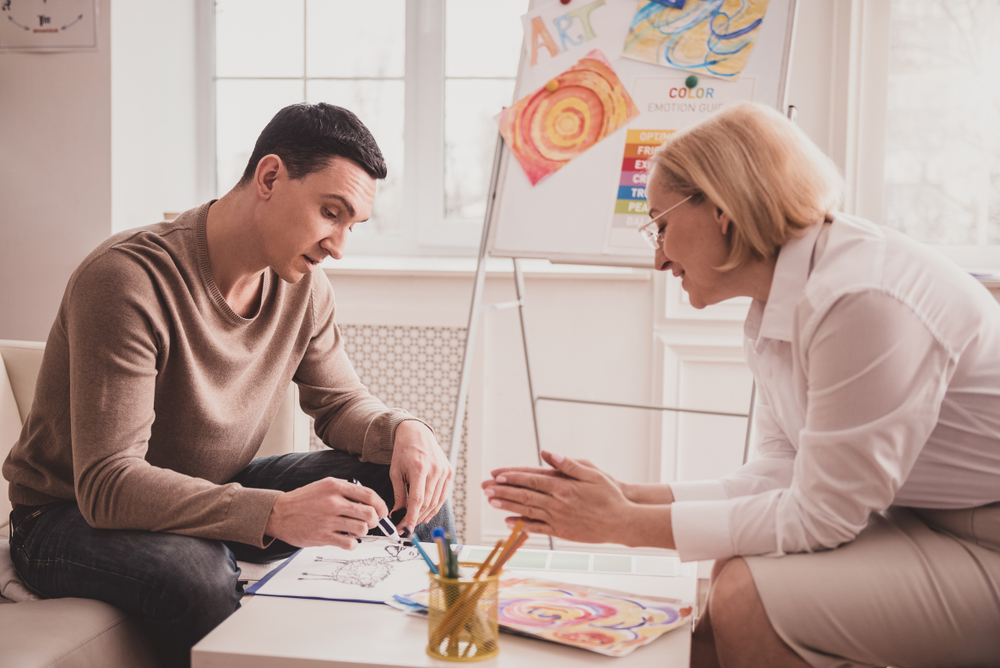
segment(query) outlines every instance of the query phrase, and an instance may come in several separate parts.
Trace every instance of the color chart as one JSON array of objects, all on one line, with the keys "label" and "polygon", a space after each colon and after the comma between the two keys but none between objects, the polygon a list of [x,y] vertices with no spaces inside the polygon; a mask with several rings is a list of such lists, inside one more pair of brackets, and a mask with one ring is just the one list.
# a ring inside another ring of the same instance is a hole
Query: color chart
[{"label": "color chart", "polygon": [[636,230],[649,221],[646,194],[647,170],[649,159],[655,150],[674,130],[652,130],[628,129],[612,222],[608,233],[607,246],[616,249],[648,249]]}]

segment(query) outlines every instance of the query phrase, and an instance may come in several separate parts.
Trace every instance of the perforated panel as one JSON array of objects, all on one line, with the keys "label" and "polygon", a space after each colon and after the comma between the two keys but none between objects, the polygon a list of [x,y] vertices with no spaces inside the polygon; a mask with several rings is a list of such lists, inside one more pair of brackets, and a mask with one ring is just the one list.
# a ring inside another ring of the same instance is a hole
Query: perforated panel
[{"label": "perforated panel", "polygon": [[[455,405],[459,388],[462,356],[466,334],[465,328],[400,326],[340,325],[346,351],[361,379],[371,392],[388,406],[402,408],[431,425],[439,442],[447,450],[450,444]],[[466,523],[467,422],[465,418],[455,474],[455,482],[451,500],[459,537],[464,536]],[[324,447],[313,432],[313,448]]]}]

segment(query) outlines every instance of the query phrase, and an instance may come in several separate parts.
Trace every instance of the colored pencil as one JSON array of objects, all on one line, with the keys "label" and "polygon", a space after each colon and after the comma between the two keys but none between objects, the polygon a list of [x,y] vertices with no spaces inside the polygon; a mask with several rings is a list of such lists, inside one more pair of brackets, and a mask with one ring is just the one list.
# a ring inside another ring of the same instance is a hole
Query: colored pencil
[{"label": "colored pencil", "polygon": [[449,569],[449,563],[446,559],[445,549],[444,530],[439,527],[433,530],[432,535],[436,544],[437,544],[439,553],[439,561],[438,563],[439,571],[444,577],[448,577]]},{"label": "colored pencil", "polygon": [[460,573],[458,551],[458,547],[452,535],[447,533],[449,539],[448,548],[449,546],[450,568],[450,577],[455,578],[460,577]]},{"label": "colored pencil", "polygon": [[482,574],[489,568],[491,562],[500,549],[503,543],[503,539],[498,539],[493,550],[489,553],[488,557],[484,560],[475,574],[473,579],[479,579]]},{"label": "colored pencil", "polygon": [[[432,642],[439,644],[444,637],[453,635],[455,631],[463,625],[475,611],[475,607],[468,604],[479,598],[485,590],[487,584],[483,581],[464,590],[457,600],[451,604],[440,624]],[[489,576],[497,575],[503,566],[524,543],[530,535],[522,531],[523,522],[518,521],[507,540],[501,545],[500,555],[489,569]],[[466,614],[462,615],[463,609]]]},{"label": "colored pencil", "polygon": [[434,564],[422,547],[415,532],[411,537],[412,543],[428,566],[430,571],[435,575],[439,574],[438,568]]},{"label": "colored pencil", "polygon": [[529,538],[529,534],[522,532],[509,551],[505,558],[497,560],[497,565],[496,563],[492,569],[491,567],[490,575],[495,575],[499,573],[505,563],[511,559],[514,554]]},{"label": "colored pencil", "polygon": [[515,543],[522,533],[523,521],[519,520],[516,524],[509,537],[503,546],[500,555],[497,559],[495,564],[490,568],[489,575],[495,575],[511,555]]}]

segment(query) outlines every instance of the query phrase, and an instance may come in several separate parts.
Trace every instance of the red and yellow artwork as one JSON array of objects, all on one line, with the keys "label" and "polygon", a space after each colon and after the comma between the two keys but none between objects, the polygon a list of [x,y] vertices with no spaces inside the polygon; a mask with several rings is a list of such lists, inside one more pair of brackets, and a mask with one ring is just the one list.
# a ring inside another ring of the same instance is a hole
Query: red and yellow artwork
[{"label": "red and yellow artwork", "polygon": [[497,118],[501,134],[533,185],[546,176],[556,171],[637,116],[639,110],[602,52],[595,48],[573,66],[549,81],[545,85],[501,112]]}]

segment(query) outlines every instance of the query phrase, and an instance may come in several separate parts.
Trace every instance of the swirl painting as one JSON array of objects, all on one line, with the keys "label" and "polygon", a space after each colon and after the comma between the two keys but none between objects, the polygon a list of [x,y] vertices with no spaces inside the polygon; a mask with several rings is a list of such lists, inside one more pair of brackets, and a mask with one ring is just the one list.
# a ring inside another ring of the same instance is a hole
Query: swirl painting
[{"label": "swirl painting", "polygon": [[770,0],[701,0],[697,2],[688,2],[685,8],[679,9],[648,0],[640,0],[621,55],[634,60],[681,69],[693,73],[710,75],[737,82],[745,67],[764,18]]},{"label": "swirl painting", "polygon": [[504,629],[612,656],[622,656],[689,621],[693,610],[691,606],[668,600],[637,596],[590,587],[527,578],[502,580],[499,607],[499,624]]},{"label": "swirl painting", "polygon": [[549,81],[544,86],[505,109],[497,117],[501,134],[532,184],[563,167],[569,162],[621,127],[630,119],[638,115],[639,110],[602,52],[595,49],[582,58],[573,66]]}]

